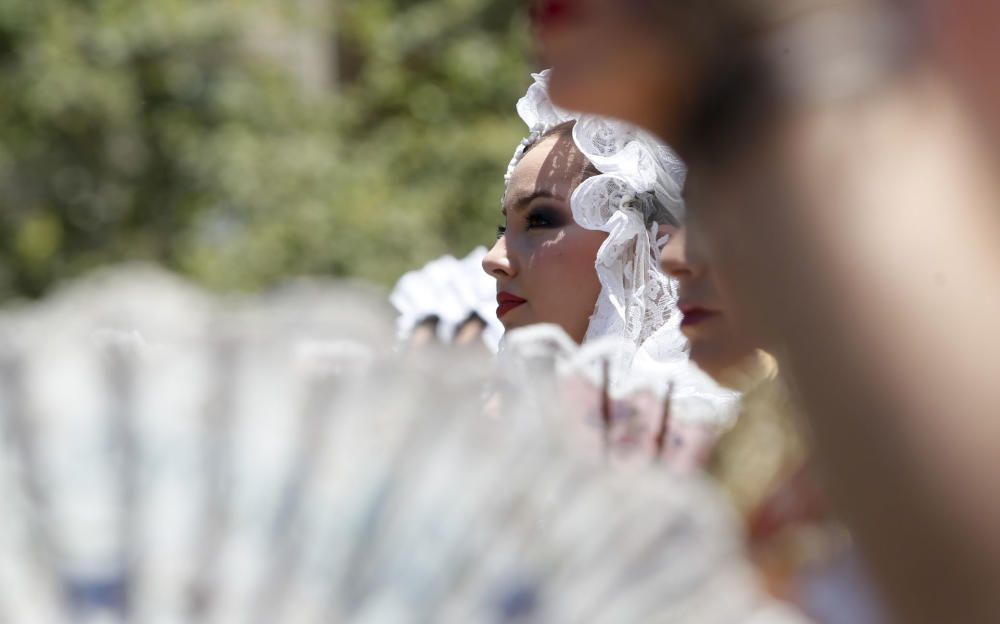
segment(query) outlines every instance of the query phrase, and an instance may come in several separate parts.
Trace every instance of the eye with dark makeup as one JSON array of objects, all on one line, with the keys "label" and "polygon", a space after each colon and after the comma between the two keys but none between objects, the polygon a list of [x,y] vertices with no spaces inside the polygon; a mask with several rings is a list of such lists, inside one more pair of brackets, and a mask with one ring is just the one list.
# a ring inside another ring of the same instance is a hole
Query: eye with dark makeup
[{"label": "eye with dark makeup", "polygon": [[[564,226],[567,222],[566,218],[562,211],[557,207],[543,205],[534,207],[527,211],[523,219],[524,226],[522,230],[527,231],[537,229],[545,229],[558,228]],[[508,228],[506,225],[498,225],[496,232],[496,240],[499,240],[506,235]]]},{"label": "eye with dark makeup", "polygon": [[565,219],[559,210],[553,207],[545,206],[539,206],[531,209],[529,213],[525,216],[526,229],[541,229],[562,227],[565,223]]}]

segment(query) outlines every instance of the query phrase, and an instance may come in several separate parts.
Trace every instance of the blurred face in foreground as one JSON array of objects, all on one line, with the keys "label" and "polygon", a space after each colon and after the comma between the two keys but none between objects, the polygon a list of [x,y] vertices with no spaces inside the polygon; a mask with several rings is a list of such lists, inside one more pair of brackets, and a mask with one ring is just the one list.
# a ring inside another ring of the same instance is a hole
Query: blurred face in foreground
[{"label": "blurred face in foreground", "polygon": [[679,281],[679,299],[678,306],[683,316],[681,329],[690,342],[690,358],[703,370],[716,380],[722,382],[756,352],[754,342],[738,327],[732,311],[717,286],[710,263],[706,259],[701,236],[689,226],[674,232],[661,252],[660,264],[663,271]]},{"label": "blurred face in foreground", "polygon": [[570,198],[574,190],[588,175],[589,163],[577,149],[569,132],[558,131],[545,137],[527,152],[514,171],[504,199],[502,211],[505,220],[494,246],[483,260],[483,269],[496,280],[498,296],[498,317],[508,330],[539,323],[554,323],[563,328],[577,343],[583,340],[601,288],[594,265],[598,249],[606,238],[606,232],[587,230],[575,222],[570,207]]},{"label": "blurred face in foreground", "polygon": [[679,117],[670,109],[681,105],[692,78],[691,56],[678,53],[682,45],[669,29],[677,28],[690,35],[699,29],[694,25],[680,22],[677,9],[663,0],[533,0],[532,15],[542,58],[553,70],[550,81],[550,90],[553,101],[568,109],[615,117],[644,126],[664,136],[669,135],[669,128],[660,127],[658,123]]},{"label": "blurred face in foreground", "polygon": [[996,62],[1000,55],[1000,39],[996,33],[1000,18],[1000,3],[995,0],[934,0],[927,3],[931,14],[925,21],[932,29],[937,48],[947,67],[954,75],[970,97],[971,102],[991,130],[995,148],[1000,149],[1000,74],[996,70]]}]

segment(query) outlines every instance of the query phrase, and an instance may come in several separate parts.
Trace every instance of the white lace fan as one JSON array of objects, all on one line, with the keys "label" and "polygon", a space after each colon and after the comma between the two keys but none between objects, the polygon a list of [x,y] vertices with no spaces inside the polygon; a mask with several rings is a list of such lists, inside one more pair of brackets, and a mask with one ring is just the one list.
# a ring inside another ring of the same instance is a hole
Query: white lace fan
[{"label": "white lace fan", "polygon": [[0,520],[0,619],[11,622],[334,622],[338,623],[469,622],[690,622],[699,624],[791,621],[761,598],[739,555],[739,541],[711,493],[698,481],[672,480],[658,472],[619,476],[579,456],[560,434],[543,394],[526,391],[502,397],[502,412],[537,410],[539,418],[496,419],[482,416],[483,374],[462,362],[390,360],[391,313],[362,293],[333,286],[301,285],[252,302],[215,300],[166,275],[135,268],[85,281],[47,301],[0,314],[0,489],[7,506]]}]

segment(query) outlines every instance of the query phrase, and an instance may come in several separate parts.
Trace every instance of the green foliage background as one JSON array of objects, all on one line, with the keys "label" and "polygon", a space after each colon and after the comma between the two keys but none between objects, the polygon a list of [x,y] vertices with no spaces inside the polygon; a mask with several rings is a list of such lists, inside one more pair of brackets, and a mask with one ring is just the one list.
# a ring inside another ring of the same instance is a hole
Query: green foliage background
[{"label": "green foliage background", "polygon": [[[156,261],[218,289],[262,288],[288,275],[313,274],[360,278],[388,285],[402,273],[444,252],[463,254],[477,244],[488,243],[495,224],[505,165],[524,131],[512,107],[528,83],[528,25],[517,0],[331,0],[327,18],[317,20],[290,0],[3,0],[0,13],[0,297],[41,295],[54,283],[103,264],[134,259]],[[285,62],[259,50],[254,38],[261,25],[329,38],[337,78],[334,88],[308,89]]]}]

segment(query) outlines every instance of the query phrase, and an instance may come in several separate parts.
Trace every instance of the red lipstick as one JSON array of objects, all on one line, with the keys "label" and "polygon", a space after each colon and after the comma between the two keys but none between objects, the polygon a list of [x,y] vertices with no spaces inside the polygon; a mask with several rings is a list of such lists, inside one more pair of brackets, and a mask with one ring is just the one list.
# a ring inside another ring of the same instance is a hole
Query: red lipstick
[{"label": "red lipstick", "polygon": [[523,304],[528,300],[526,300],[504,291],[497,294],[497,301],[498,305],[497,310],[497,317],[501,318],[509,312]]},{"label": "red lipstick", "polygon": [[696,306],[682,304],[678,306],[683,315],[683,319],[681,325],[685,327],[697,325],[717,315],[717,312]]},{"label": "red lipstick", "polygon": [[574,0],[535,0],[532,5],[531,10],[531,16],[536,26],[545,29],[551,29],[562,25],[571,20],[576,14]]}]

